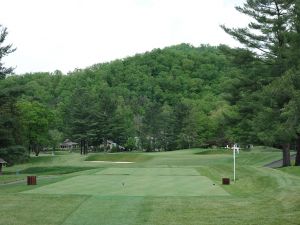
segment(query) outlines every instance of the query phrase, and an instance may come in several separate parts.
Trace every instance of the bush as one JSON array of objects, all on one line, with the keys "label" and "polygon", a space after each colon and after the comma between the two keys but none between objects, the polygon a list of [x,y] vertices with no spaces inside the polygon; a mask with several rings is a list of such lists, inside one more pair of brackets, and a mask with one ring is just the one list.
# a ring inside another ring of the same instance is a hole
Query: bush
[{"label": "bush", "polygon": [[92,149],[92,152],[105,152],[106,150],[104,146],[100,146],[102,147],[96,147]]},{"label": "bush", "polygon": [[120,151],[118,147],[117,146],[113,146],[109,152],[113,153],[118,152]]},{"label": "bush", "polygon": [[136,150],[136,140],[134,138],[130,137],[131,138],[128,138],[126,143],[125,144],[125,148],[129,150],[129,151]]},{"label": "bush", "polygon": [[5,148],[0,148],[0,158],[2,158],[7,162],[9,166],[14,164],[17,163],[21,163],[26,162],[29,158],[29,157],[26,150],[23,146],[15,145],[17,146],[12,146]]}]

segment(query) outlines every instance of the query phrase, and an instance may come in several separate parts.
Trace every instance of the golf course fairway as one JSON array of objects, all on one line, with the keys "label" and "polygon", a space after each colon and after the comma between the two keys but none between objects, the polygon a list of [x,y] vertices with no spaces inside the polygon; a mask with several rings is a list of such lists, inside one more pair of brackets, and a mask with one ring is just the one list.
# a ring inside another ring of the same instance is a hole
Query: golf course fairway
[{"label": "golf course fairway", "polygon": [[[34,157],[27,163],[4,168],[4,174],[0,178],[0,225],[124,225],[128,224],[141,225],[164,225],[233,224],[252,225],[256,224],[271,225],[300,224],[298,219],[300,215],[300,169],[296,167],[274,169],[263,166],[268,163],[280,159],[281,151],[269,151],[258,148],[251,151],[241,151],[237,158],[237,180],[233,183],[232,162],[232,154],[227,150],[221,151],[198,149],[151,153],[93,153],[86,156],[81,156],[77,153],[60,152],[55,155],[42,155],[38,157]],[[26,185],[26,178],[29,174],[37,176],[37,185]],[[231,178],[231,185],[222,185],[222,178]],[[114,163],[114,161],[120,162],[124,161],[133,163]]]}]

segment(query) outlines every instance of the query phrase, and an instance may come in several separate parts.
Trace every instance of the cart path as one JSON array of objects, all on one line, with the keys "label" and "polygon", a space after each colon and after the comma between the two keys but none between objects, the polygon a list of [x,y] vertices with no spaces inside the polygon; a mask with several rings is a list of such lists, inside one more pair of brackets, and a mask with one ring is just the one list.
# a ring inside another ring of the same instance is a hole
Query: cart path
[{"label": "cart path", "polygon": [[[278,168],[282,167],[283,162],[282,158],[281,160],[277,160],[272,162],[265,165],[263,166],[265,167],[274,168]],[[294,154],[290,156],[291,160],[295,160],[296,156],[296,154]]]}]

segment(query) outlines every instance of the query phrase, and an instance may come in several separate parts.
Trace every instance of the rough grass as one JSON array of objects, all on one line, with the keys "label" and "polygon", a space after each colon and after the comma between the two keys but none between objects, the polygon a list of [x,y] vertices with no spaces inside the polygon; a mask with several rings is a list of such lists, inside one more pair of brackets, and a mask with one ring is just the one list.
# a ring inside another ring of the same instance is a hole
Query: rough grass
[{"label": "rough grass", "polygon": [[[120,154],[107,154],[115,158],[108,161],[133,161],[137,154],[141,157],[133,164],[125,165],[96,163],[96,169],[90,170],[81,170],[73,173],[51,176],[38,176],[38,186],[27,186],[24,182],[4,185],[0,185],[0,197],[3,204],[0,204],[0,225],[7,225],[78,225],[117,225],[122,224],[145,225],[190,225],[207,224],[230,225],[235,224],[252,225],[261,224],[266,225],[299,224],[300,210],[300,171],[298,167],[275,169],[265,168],[262,166],[281,157],[281,152],[262,149],[255,149],[249,152],[241,152],[237,157],[237,181],[228,186],[221,185],[222,176],[232,178],[232,154],[194,154],[205,150],[201,149],[193,149],[171,152],[149,153]],[[42,159],[35,158],[29,163],[12,167],[5,167],[4,171],[12,174],[0,176],[0,180],[12,175],[17,170],[38,167],[44,167],[45,171],[53,167],[91,167],[91,162],[85,161],[86,157],[72,152],[65,155],[46,156]],[[205,182],[216,183],[214,184],[228,195],[214,195],[212,189],[206,190]],[[104,154],[94,154],[102,162]],[[199,194],[195,196],[188,196],[193,192]]]}]

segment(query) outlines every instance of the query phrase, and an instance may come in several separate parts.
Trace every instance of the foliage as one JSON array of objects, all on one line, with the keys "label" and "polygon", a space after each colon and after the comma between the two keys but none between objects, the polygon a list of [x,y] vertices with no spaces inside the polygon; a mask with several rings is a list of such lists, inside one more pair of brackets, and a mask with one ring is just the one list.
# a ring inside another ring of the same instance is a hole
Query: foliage
[{"label": "foliage", "polygon": [[43,146],[47,146],[48,142],[48,137],[49,133],[48,132],[52,118],[52,115],[48,108],[37,102],[21,101],[17,103],[17,107],[21,113],[20,117],[23,130],[24,139],[28,142],[28,149],[29,149],[35,152],[36,156],[38,156],[39,152],[42,150]]},{"label": "foliage", "polygon": [[[64,76],[61,72],[28,74],[8,77],[0,83],[1,90],[10,90],[13,86],[22,88],[23,93],[11,98],[13,105],[17,103],[15,131],[19,132],[20,142],[25,146],[34,143],[41,147],[53,147],[62,140],[67,138],[79,143],[83,141],[93,149],[106,148],[107,141],[112,141],[130,150],[162,151],[203,146],[220,146],[237,142],[244,144],[265,144],[277,146],[294,142],[298,137],[299,129],[297,112],[299,107],[298,57],[298,9],[292,1],[256,1],[248,0],[243,7],[238,7],[239,11],[254,18],[254,22],[250,23],[248,28],[232,29],[224,27],[225,31],[232,35],[246,45],[249,49],[233,48],[223,45],[216,47],[205,45],[198,47],[182,44],[152,51],[108,63],[97,64],[85,69],[78,69]],[[2,118],[10,119],[13,115],[7,110],[7,116]],[[5,134],[6,141],[12,140],[11,135]],[[274,16],[278,10],[285,15]],[[258,53],[252,49],[261,49],[263,53]],[[0,132],[7,132],[4,128]]]},{"label": "foliage", "polygon": [[[251,81],[248,80],[249,74],[242,80],[238,74],[236,80],[232,80],[233,85],[243,83],[236,90],[238,98],[233,98],[232,103],[236,106],[237,112],[242,119],[235,118],[236,128],[238,133],[243,133],[244,139],[248,138],[269,145],[273,145],[282,146],[283,152],[284,166],[290,166],[290,156],[289,149],[291,144],[299,139],[298,126],[298,118],[294,113],[299,107],[295,104],[299,90],[297,75],[299,72],[299,59],[295,56],[299,54],[299,42],[300,38],[299,19],[299,2],[291,0],[268,1],[260,0],[256,1],[252,0],[247,0],[243,7],[235,8],[240,12],[253,18],[253,21],[249,23],[247,28],[234,28],[232,29],[222,26],[224,30],[250,49],[255,50],[252,54],[257,55],[257,59],[252,57],[252,64],[249,75],[255,75]],[[298,146],[298,156],[296,161],[296,165],[300,164],[300,143]],[[256,84],[256,88],[249,87],[249,84]],[[239,128],[244,128],[245,132],[239,131]],[[262,54],[256,54],[258,49]],[[246,95],[242,95],[244,92],[246,86]],[[243,104],[251,105],[250,107],[242,105]],[[242,63],[247,65],[249,61]]]},{"label": "foliage", "polygon": [[15,51],[16,49],[12,47],[12,44],[6,45],[4,45],[4,42],[8,34],[7,28],[2,26],[0,23],[0,80],[5,78],[7,74],[11,74],[13,72],[14,68],[10,67],[5,67],[3,61],[2,63],[2,58]]},{"label": "foliage", "polygon": [[[222,90],[221,83],[236,69],[218,47],[204,46],[196,47],[184,44],[161,49],[156,49],[151,52],[104,64],[99,64],[83,70],[77,70],[63,77],[60,73],[39,73],[8,77],[0,85],[5,88],[17,85],[23,88],[25,92],[22,98],[18,97],[18,108],[20,112],[23,128],[31,126],[30,132],[26,129],[22,130],[23,143],[28,143],[34,139],[38,140],[40,146],[53,145],[63,139],[68,138],[77,142],[84,139],[97,150],[101,144],[105,144],[107,140],[111,140],[122,146],[142,149],[150,151],[159,150],[171,150],[199,146],[208,142],[213,144],[217,142],[221,144],[227,138],[218,129],[223,126],[219,121],[222,115],[216,116],[216,112],[220,110],[220,103],[226,104],[222,99]],[[51,129],[50,133],[46,134],[46,129]],[[133,146],[133,138],[137,145]],[[40,118],[42,123],[36,123]],[[59,135],[55,138],[53,132]]]},{"label": "foliage", "polygon": [[26,153],[25,148],[21,146],[23,141],[21,137],[21,128],[19,114],[16,105],[17,98],[24,92],[21,86],[16,85],[13,87],[9,87],[0,89],[0,157],[6,160],[9,165],[26,161],[28,157]]},{"label": "foliage", "polygon": [[22,146],[15,145],[4,148],[0,148],[0,158],[2,158],[9,164],[7,165],[12,165],[18,163],[22,163],[27,161],[29,157],[28,156],[24,147]]}]

